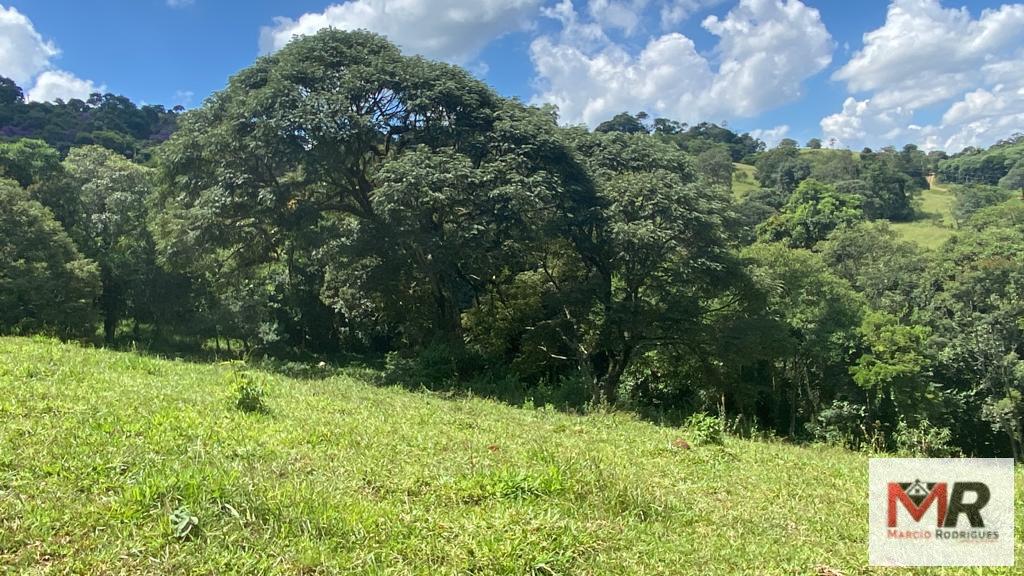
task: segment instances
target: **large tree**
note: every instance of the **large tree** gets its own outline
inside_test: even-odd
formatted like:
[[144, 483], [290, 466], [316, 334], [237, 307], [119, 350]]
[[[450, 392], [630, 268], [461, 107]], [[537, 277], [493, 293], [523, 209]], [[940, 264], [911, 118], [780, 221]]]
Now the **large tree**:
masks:
[[[938, 357], [936, 379], [946, 387], [946, 402], [960, 404], [962, 411], [953, 430], [961, 446], [970, 447], [970, 451], [1009, 454], [1021, 458], [1024, 423], [1024, 305], [1024, 223], [1011, 217], [1001, 221], [990, 217], [987, 229], [962, 232], [943, 245], [924, 276], [918, 295], [921, 306], [917, 314], [920, 321], [936, 333], [933, 341]], [[988, 422], [992, 431], [1006, 439], [1004, 444], [978, 428], [980, 422]]]
[[[406, 56], [383, 38], [369, 33], [328, 30], [295, 41], [233, 77], [228, 87], [182, 119], [181, 129], [163, 150], [160, 237], [165, 258], [187, 265], [206, 279], [224, 305], [244, 302], [259, 320], [258, 333], [300, 347], [330, 349], [340, 336], [370, 326], [417, 347], [435, 340], [460, 341], [461, 313], [490, 286], [537, 262], [532, 254], [539, 239], [554, 231], [562, 236], [585, 238], [593, 193], [557, 137], [554, 116], [499, 97], [461, 68]], [[228, 293], [245, 286], [242, 302]]]
[[27, 139], [22, 139], [11, 142], [0, 142], [0, 176], [15, 180], [24, 188], [55, 178], [59, 173], [61, 159], [59, 153], [41, 140]]
[[799, 150], [795, 145], [780, 146], [759, 155], [755, 164], [760, 185], [765, 188], [774, 188], [787, 195], [793, 192], [799, 184], [811, 175], [811, 164], [809, 160], [801, 155]]
[[153, 179], [152, 170], [133, 163], [117, 153], [98, 145], [72, 149], [64, 163], [63, 197], [75, 199], [64, 223], [82, 252], [99, 264], [103, 290], [99, 301], [103, 318], [104, 334], [107, 342], [113, 342], [119, 322], [128, 314], [136, 314], [138, 310], [149, 306], [148, 290], [156, 273], [154, 244], [147, 226], [147, 202], [152, 192]]
[[758, 228], [758, 236], [767, 241], [786, 241], [791, 247], [808, 248], [825, 239], [836, 229], [846, 225], [852, 225], [863, 219], [861, 208], [861, 199], [855, 196], [838, 192], [834, 187], [812, 179], [803, 181], [791, 195], [780, 213], [774, 216]]
[[777, 404], [767, 411], [774, 416], [779, 431], [794, 436], [798, 433], [797, 423], [813, 421], [828, 404], [846, 389], [849, 378], [846, 372], [864, 309], [864, 300], [846, 281], [830, 272], [819, 255], [807, 250], [789, 248], [781, 244], [766, 244], [758, 243], [744, 250], [743, 255], [750, 263], [750, 273], [766, 296], [763, 314], [783, 327], [748, 349], [747, 362], [753, 363], [770, 354], [759, 352], [758, 347], [777, 354], [768, 367], [763, 379], [770, 385], [769, 402]]
[[519, 276], [514, 284], [516, 298], [495, 297], [484, 302], [479, 314], [471, 315], [477, 334], [487, 334], [494, 324], [485, 319], [517, 318], [516, 354], [528, 353], [537, 362], [571, 362], [591, 388], [593, 399], [616, 402], [623, 376], [633, 363], [652, 351], [675, 352], [710, 362], [711, 327], [717, 315], [738, 303], [739, 295], [732, 292], [741, 273], [728, 252], [723, 232], [723, 221], [728, 195], [699, 181], [691, 160], [675, 146], [645, 135], [591, 134], [576, 130], [566, 134], [597, 186], [605, 217], [595, 231], [592, 244], [549, 243], [542, 270]]
[[905, 240], [885, 222], [863, 222], [856, 225], [842, 228], [832, 233], [827, 241], [817, 246], [825, 262], [834, 273], [848, 281], [859, 292], [863, 295], [874, 310], [883, 311], [905, 321], [909, 320], [916, 305], [912, 296], [921, 284], [928, 262], [925, 255], [917, 244]]

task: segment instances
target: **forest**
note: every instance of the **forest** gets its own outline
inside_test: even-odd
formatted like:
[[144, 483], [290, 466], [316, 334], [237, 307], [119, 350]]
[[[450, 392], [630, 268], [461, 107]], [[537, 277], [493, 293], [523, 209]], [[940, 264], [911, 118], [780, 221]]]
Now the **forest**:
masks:
[[[597, 127], [562, 126], [555, 107], [534, 107], [503, 97], [461, 68], [403, 54], [383, 36], [326, 29], [261, 58], [194, 110], [137, 105], [122, 96], [96, 94], [85, 102], [29, 103], [11, 80], [0, 80], [0, 334], [45, 334], [92, 344], [165, 354], [367, 363], [381, 368], [390, 381], [578, 412], [615, 408], [670, 425], [702, 413], [718, 419], [729, 433], [925, 455], [1024, 456], [1024, 177], [1024, 135], [1013, 135], [987, 149], [926, 153], [914, 145], [852, 151], [785, 139], [775, 146], [708, 122], [692, 125], [625, 111]], [[903, 237], [894, 226], [924, 219], [920, 195], [938, 182], [955, 193], [952, 237], [934, 250]]]

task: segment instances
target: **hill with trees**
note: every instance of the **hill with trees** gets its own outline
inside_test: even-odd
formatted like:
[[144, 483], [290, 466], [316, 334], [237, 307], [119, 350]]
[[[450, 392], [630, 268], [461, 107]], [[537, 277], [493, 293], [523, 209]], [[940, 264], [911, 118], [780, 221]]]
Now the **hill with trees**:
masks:
[[1024, 135], [1018, 134], [999, 142], [987, 149], [967, 148], [939, 162], [937, 168], [937, 173], [943, 182], [958, 184], [1000, 185], [1012, 189], [1024, 189]]
[[[928, 175], [968, 156], [945, 159], [910, 146], [854, 152], [784, 142], [770, 150], [754, 138], [711, 124], [685, 125], [640, 114], [617, 116], [594, 130], [559, 125], [556, 111], [506, 99], [460, 68], [405, 55], [373, 33], [328, 30], [293, 42], [240, 72], [195, 111], [155, 113], [156, 123], [141, 123], [147, 112], [113, 98], [41, 106], [8, 96], [7, 141], [0, 143], [3, 209], [0, 215], [5, 305], [0, 330], [12, 334], [47, 333], [117, 346], [308, 360], [358, 357], [381, 368], [386, 381], [437, 390], [457, 390], [584, 413], [614, 407], [669, 425], [699, 415], [736, 434], [770, 434], [798, 442], [826, 442], [855, 449], [1020, 456], [1024, 410], [1024, 297], [1024, 207], [1004, 203], [989, 189], [963, 188], [952, 208], [958, 222], [948, 241], [928, 251], [902, 239], [889, 223], [911, 223], [919, 216]], [[740, 196], [731, 191], [737, 159], [754, 163], [757, 183]], [[110, 129], [130, 140], [129, 148], [98, 144], [90, 135]], [[47, 121], [17, 137], [33, 114]], [[84, 118], [64, 127], [62, 119], [76, 109]]]
[[112, 94], [93, 94], [85, 101], [77, 99], [53, 102], [27, 102], [23, 90], [8, 78], [0, 77], [0, 141], [9, 141], [23, 138], [41, 140], [65, 155], [74, 146], [97, 145], [108, 148], [130, 158], [146, 159], [152, 148], [167, 139], [175, 129], [177, 116], [185, 110], [179, 106], [169, 110], [159, 105], [146, 105], [139, 107], [128, 98]]

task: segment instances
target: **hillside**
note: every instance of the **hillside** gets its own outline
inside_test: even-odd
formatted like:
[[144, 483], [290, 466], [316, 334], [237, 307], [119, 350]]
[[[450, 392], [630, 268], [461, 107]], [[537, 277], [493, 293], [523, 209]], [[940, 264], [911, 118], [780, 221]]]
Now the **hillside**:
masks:
[[[1024, 135], [1017, 134], [1000, 141], [985, 150], [969, 147], [940, 162], [937, 167], [937, 173], [943, 182], [962, 184], [977, 184], [1002, 185], [1008, 188], [1018, 188], [1020, 180], [1020, 171], [1024, 169]], [[1018, 176], [1003, 180], [1015, 167]]]
[[[905, 222], [893, 223], [892, 227], [906, 239], [914, 242], [923, 247], [933, 249], [938, 248], [956, 233], [956, 226], [953, 214], [953, 207], [955, 202], [954, 185], [937, 183], [933, 177], [930, 181], [930, 189], [922, 191], [919, 196], [921, 215], [912, 222]], [[1008, 207], [1024, 203], [1019, 195], [1015, 195], [1004, 204]]]
[[[908, 240], [916, 243], [923, 248], [936, 249], [954, 235], [956, 227], [952, 212], [955, 196], [949, 184], [938, 184], [935, 177], [929, 179], [930, 188], [920, 192], [918, 197], [920, 214], [915, 220], [908, 222], [892, 222], [892, 227]], [[756, 177], [756, 168], [750, 165], [734, 163], [735, 171], [733, 175], [733, 194], [737, 199], [741, 199], [759, 187]], [[823, 150], [801, 149], [800, 153], [808, 157], [823, 152]], [[1019, 196], [1015, 196], [1007, 202], [1013, 204], [1023, 202]], [[854, 152], [854, 157], [859, 157], [859, 153]]]
[[[723, 446], [675, 447], [677, 438], [697, 438], [679, 429], [661, 428], [620, 415], [572, 416], [546, 410], [517, 409], [478, 399], [457, 399], [369, 385], [354, 372], [290, 377], [261, 372], [271, 413], [248, 415], [235, 409], [229, 365], [200, 365], [76, 347], [49, 340], [0, 338], [0, 565], [20, 573], [57, 573], [466, 574], [824, 574], [823, 565], [849, 575], [865, 572], [866, 456], [834, 449], [728, 439]], [[181, 509], [185, 523], [177, 535], [169, 515]]]
[[896, 230], [907, 240], [912, 241], [925, 248], [938, 248], [955, 233], [955, 224], [952, 211], [955, 198], [953, 192], [946, 186], [935, 184], [934, 179], [930, 179], [931, 188], [920, 193], [920, 209], [921, 213], [915, 221], [894, 223], [891, 226]]
[[754, 166], [740, 163], [734, 163], [734, 169], [732, 182], [734, 195], [739, 199], [743, 197], [750, 192], [759, 189], [759, 184], [756, 177], [756, 170]]

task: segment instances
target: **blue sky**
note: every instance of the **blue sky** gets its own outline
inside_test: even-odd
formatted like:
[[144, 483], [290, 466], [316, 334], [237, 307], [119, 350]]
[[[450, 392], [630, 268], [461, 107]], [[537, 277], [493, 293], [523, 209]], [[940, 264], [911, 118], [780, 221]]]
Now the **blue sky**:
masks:
[[101, 87], [146, 103], [197, 105], [260, 54], [277, 49], [293, 36], [330, 25], [342, 28], [365, 27], [388, 35], [406, 50], [464, 65], [503, 94], [530, 102], [559, 104], [564, 122], [594, 124], [618, 112], [641, 110], [686, 121], [725, 121], [736, 130], [753, 131], [765, 139], [821, 137], [849, 147], [915, 142], [927, 148], [958, 149], [966, 145], [987, 145], [1024, 128], [1024, 5], [986, 1], [890, 0], [357, 0], [335, 3], [319, 0], [0, 0], [0, 51], [0, 74], [14, 77], [34, 99], [69, 98]]

